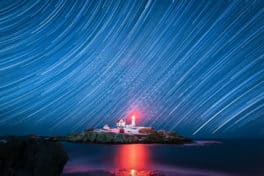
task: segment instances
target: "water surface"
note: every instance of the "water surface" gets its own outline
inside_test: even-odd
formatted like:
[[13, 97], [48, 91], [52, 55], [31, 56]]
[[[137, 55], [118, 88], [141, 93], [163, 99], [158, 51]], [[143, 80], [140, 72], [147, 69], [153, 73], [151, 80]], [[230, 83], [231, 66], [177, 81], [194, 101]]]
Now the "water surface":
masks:
[[148, 145], [142, 144], [115, 145], [83, 144], [74, 144], [66, 143], [65, 147], [68, 152], [70, 159], [64, 169], [64, 176], [109, 176], [107, 175], [116, 176], [154, 176], [158, 175], [167, 176], [194, 175], [207, 176], [211, 175], [226, 176], [240, 175], [245, 176], [264, 176], [264, 141], [256, 140], [249, 140], [245, 141], [239, 140], [227, 140], [225, 141], [198, 141], [194, 144], [184, 145], [162, 145], [152, 144]]

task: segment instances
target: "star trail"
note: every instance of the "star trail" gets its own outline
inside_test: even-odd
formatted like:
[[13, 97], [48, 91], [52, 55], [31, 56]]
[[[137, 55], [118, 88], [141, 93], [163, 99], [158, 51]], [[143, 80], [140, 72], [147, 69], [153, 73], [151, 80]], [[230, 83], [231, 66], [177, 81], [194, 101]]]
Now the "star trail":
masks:
[[8, 0], [0, 0], [0, 134], [23, 134], [34, 133], [46, 135], [51, 134], [63, 134], [95, 127], [101, 127], [106, 123], [114, 125], [116, 120], [136, 111], [140, 114], [139, 124], [176, 131], [191, 137], [264, 137], [264, 0], [258, 0], [214, 0], [210, 1], [150, 0]]

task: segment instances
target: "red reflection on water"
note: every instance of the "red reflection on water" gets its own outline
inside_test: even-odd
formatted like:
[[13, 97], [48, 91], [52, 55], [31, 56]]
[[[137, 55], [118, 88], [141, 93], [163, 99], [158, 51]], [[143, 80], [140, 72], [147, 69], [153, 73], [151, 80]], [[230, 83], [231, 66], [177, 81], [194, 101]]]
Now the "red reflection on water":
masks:
[[136, 172], [137, 173], [135, 169], [131, 169], [130, 171], [130, 175], [132, 176], [136, 176]]
[[132, 171], [131, 175], [133, 175], [136, 170], [140, 170], [145, 169], [147, 168], [150, 162], [149, 156], [149, 152], [147, 147], [145, 146], [147, 145], [135, 144], [130, 144], [128, 145], [120, 145], [119, 150], [118, 152], [117, 150], [116, 161], [116, 165], [123, 169], [128, 169]]

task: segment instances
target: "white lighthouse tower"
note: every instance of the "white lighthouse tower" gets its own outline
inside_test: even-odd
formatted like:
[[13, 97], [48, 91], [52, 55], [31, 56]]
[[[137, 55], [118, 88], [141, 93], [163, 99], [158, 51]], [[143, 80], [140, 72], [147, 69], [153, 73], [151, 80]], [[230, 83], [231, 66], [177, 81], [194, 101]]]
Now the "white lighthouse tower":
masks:
[[136, 127], [136, 125], [135, 118], [136, 118], [134, 114], [132, 117], [132, 121], [131, 125], [132, 127]]

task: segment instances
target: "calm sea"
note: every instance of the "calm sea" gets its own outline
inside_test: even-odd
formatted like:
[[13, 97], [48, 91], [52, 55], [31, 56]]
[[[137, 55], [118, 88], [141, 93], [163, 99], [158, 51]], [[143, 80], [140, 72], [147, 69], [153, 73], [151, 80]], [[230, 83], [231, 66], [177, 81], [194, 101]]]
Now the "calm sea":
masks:
[[75, 144], [65, 143], [65, 147], [68, 152], [70, 158], [64, 169], [64, 176], [154, 176], [158, 175], [167, 176], [191, 176], [195, 175], [202, 176], [225, 176], [229, 175], [246, 176], [264, 176], [264, 141], [256, 140], [227, 140], [223, 141], [198, 141], [194, 144], [186, 145], [148, 145], [140, 144], [118, 145]]

